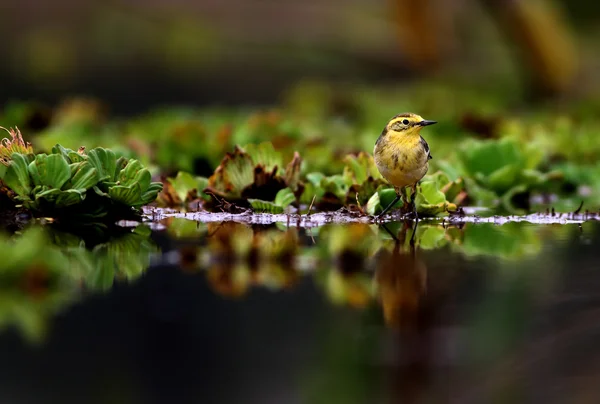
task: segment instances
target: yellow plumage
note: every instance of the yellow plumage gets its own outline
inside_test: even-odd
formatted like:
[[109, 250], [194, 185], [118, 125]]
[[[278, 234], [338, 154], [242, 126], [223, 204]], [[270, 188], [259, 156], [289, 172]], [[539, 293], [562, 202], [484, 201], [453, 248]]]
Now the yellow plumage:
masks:
[[401, 188], [415, 184], [425, 175], [428, 170], [428, 158], [420, 143], [420, 134], [401, 135], [396, 133], [390, 133], [386, 136], [390, 138], [375, 146], [374, 152], [376, 164], [383, 177], [394, 186]]
[[378, 139], [374, 149], [374, 158], [377, 168], [385, 179], [395, 188], [397, 195], [396, 200], [384, 210], [383, 214], [399, 199], [404, 187], [411, 187], [413, 191], [413, 203], [416, 190], [416, 185], [426, 174], [429, 166], [428, 162], [431, 158], [428, 144], [420, 134], [421, 128], [437, 122], [425, 120], [420, 116], [412, 113], [405, 113], [394, 116], [388, 123]]

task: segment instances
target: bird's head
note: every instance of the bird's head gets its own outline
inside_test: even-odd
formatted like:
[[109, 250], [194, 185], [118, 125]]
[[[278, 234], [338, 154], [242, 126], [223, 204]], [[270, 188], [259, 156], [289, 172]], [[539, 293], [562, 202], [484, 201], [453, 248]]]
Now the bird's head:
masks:
[[421, 129], [425, 126], [431, 125], [437, 123], [436, 121], [426, 120], [420, 116], [416, 114], [412, 113], [402, 113], [395, 116], [390, 120], [386, 126], [386, 131], [396, 133], [402, 135], [418, 135]]

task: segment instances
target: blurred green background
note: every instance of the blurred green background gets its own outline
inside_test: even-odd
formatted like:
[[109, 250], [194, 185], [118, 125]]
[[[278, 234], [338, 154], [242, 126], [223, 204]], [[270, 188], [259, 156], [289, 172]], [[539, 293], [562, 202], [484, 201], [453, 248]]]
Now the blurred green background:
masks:
[[277, 102], [291, 83], [308, 78], [320, 78], [333, 82], [400, 83], [420, 77], [435, 77], [447, 82], [498, 83], [524, 95], [571, 94], [592, 94], [597, 86], [596, 72], [600, 61], [600, 51], [598, 46], [600, 5], [591, 1], [511, 0], [349, 0], [271, 1], [259, 0], [147, 1], [92, 1], [58, 0], [52, 2], [7, 0], [0, 15], [0, 52], [3, 61], [0, 65], [1, 103], [16, 99], [35, 99], [53, 103], [66, 95], [81, 94], [101, 98], [118, 114], [139, 112], [158, 104], [187, 103], [202, 105], [247, 103], [264, 104]]

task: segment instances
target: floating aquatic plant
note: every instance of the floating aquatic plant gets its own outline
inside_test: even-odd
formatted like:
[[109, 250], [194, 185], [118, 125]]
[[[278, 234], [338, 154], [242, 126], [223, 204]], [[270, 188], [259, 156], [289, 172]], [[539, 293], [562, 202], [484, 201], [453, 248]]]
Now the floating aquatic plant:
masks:
[[[449, 204], [500, 207], [511, 213], [521, 213], [530, 203], [556, 207], [563, 210], [574, 210], [584, 198], [586, 207], [596, 205], [600, 186], [594, 179], [593, 165], [600, 151], [594, 140], [598, 125], [593, 102], [564, 105], [560, 114], [529, 110], [527, 116], [501, 113], [507, 104], [491, 91], [483, 100], [479, 91], [461, 89], [460, 102], [451, 102], [456, 96], [456, 88], [438, 83], [412, 85], [399, 91], [381, 90], [371, 86], [332, 86], [326, 83], [310, 83], [292, 90], [281, 106], [265, 111], [252, 111], [234, 108], [199, 109], [174, 107], [164, 108], [127, 120], [108, 120], [103, 105], [89, 100], [70, 101], [53, 110], [47, 110], [43, 131], [36, 134], [36, 146], [49, 154], [54, 144], [85, 144], [106, 147], [140, 161], [148, 168], [171, 178], [167, 179], [161, 201], [164, 205], [182, 207], [198, 202], [212, 210], [252, 206], [248, 199], [269, 202], [253, 208], [263, 211], [281, 211], [273, 207], [279, 191], [285, 188], [292, 190], [301, 209], [332, 210], [345, 207], [352, 211], [379, 212], [392, 193], [381, 180], [368, 155], [360, 150], [371, 150], [383, 121], [403, 109], [426, 110], [440, 121], [431, 134], [430, 143], [436, 157], [431, 162], [431, 173], [441, 168], [452, 181], [465, 183], [459, 200], [455, 200], [442, 187], [431, 193], [425, 179], [421, 186], [424, 198], [417, 198], [421, 214], [440, 214], [443, 202], [436, 191], [444, 193]], [[22, 129], [36, 107], [12, 104], [1, 111], [3, 122], [14, 121]], [[277, 157], [270, 153], [253, 152], [258, 146], [241, 147], [223, 159], [224, 153], [236, 145], [255, 144], [269, 140]], [[6, 155], [14, 152], [6, 142], [17, 145], [10, 137], [0, 147], [5, 164], [0, 166], [0, 176], [7, 163]], [[297, 158], [292, 177], [286, 177], [287, 165], [297, 149], [304, 159]], [[212, 175], [210, 185], [200, 179]], [[273, 161], [277, 161], [277, 172], [273, 174]], [[60, 191], [47, 196], [58, 198]], [[565, 179], [560, 179], [557, 172], [563, 172]], [[586, 163], [590, 169], [579, 170]], [[19, 150], [22, 155], [32, 150]], [[206, 188], [212, 196], [202, 193]]]
[[163, 206], [175, 207], [186, 206], [193, 201], [200, 200], [206, 201], [210, 200], [210, 196], [204, 193], [203, 190], [208, 186], [208, 179], [204, 177], [196, 176], [186, 172], [181, 171], [174, 177], [169, 177], [164, 184], [163, 190], [159, 195], [159, 203]]
[[380, 188], [386, 184], [375, 165], [373, 158], [370, 154], [363, 152], [356, 154], [348, 154], [343, 160], [345, 164], [342, 174], [327, 176], [319, 172], [314, 172], [307, 174], [306, 186], [301, 201], [306, 204], [314, 202], [319, 209], [325, 210], [350, 205], [365, 205], [371, 196]]
[[498, 140], [488, 140], [480, 141], [471, 139], [466, 141], [458, 150], [459, 163], [456, 168], [445, 165], [444, 170], [448, 172], [458, 173], [464, 178], [466, 187], [470, 200], [481, 206], [491, 207], [501, 205], [510, 212], [516, 212], [521, 206], [515, 202], [517, 194], [526, 194], [543, 185], [553, 178], [554, 173], [543, 173], [537, 169], [541, 162], [543, 157], [539, 150], [519, 144], [514, 138], [505, 138]]
[[234, 152], [227, 154], [213, 174], [208, 180], [208, 186], [202, 191], [216, 198], [221, 198], [227, 201], [244, 204], [250, 199], [255, 199], [263, 201], [274, 201], [281, 190], [288, 188], [296, 195], [302, 192], [303, 186], [300, 180], [300, 173], [301, 159], [298, 153], [295, 153], [293, 158], [283, 169], [284, 163], [281, 154], [275, 150], [271, 143], [262, 143], [258, 145], [248, 145], [242, 148], [236, 146]]
[[109, 198], [111, 201], [135, 208], [139, 208], [154, 201], [159, 193], [162, 189], [162, 183], [158, 182], [152, 182], [150, 172], [138, 160], [121, 157], [117, 158], [116, 154], [112, 150], [101, 148], [96, 148], [87, 153], [87, 159], [97, 171], [98, 175], [99, 181], [94, 188], [95, 193], [100, 196]]
[[76, 152], [58, 145], [54, 147], [51, 154], [40, 153], [34, 156], [30, 145], [24, 143], [17, 131], [6, 150], [19, 150], [25, 152], [12, 152], [2, 177], [3, 183], [14, 192], [13, 199], [25, 207], [42, 215], [65, 216], [73, 212], [64, 210], [82, 204], [91, 195], [96, 198], [87, 207], [90, 213], [103, 217], [113, 206], [137, 209], [155, 200], [162, 187], [162, 183], [151, 181], [151, 174], [139, 161], [116, 156], [113, 151], [97, 147], [88, 153], [82, 147]]

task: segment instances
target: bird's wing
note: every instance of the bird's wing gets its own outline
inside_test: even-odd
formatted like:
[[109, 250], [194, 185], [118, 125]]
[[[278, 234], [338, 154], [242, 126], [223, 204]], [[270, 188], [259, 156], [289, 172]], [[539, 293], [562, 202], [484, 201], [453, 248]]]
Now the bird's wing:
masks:
[[431, 155], [429, 146], [426, 140], [422, 137], [420, 137], [420, 142], [428, 156], [428, 159], [432, 159], [432, 155]]

